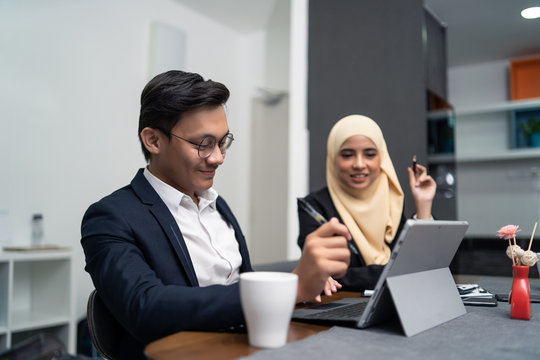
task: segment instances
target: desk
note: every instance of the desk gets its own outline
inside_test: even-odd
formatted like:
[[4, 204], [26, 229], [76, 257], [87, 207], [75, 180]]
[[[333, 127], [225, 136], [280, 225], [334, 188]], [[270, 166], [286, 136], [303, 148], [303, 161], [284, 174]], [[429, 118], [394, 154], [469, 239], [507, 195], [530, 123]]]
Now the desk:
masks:
[[[145, 352], [148, 357], [155, 360], [172, 360], [183, 359], [212, 360], [219, 359], [223, 360], [234, 359], [253, 354], [262, 349], [249, 346], [247, 334], [185, 331], [168, 336], [153, 342], [146, 346]], [[289, 329], [287, 341], [288, 343], [303, 339], [316, 334], [324, 330], [328, 330], [331, 327], [297, 322], [291, 322]], [[343, 291], [335, 294], [331, 297], [322, 296], [322, 302], [325, 303], [335, 301], [347, 297], [360, 297], [360, 293], [356, 292], [347, 292]]]
[[[280, 349], [263, 350], [249, 346], [246, 334], [213, 333], [209, 332], [180, 332], [150, 343], [145, 349], [147, 356], [155, 360], [182, 359], [235, 359], [248, 356], [257, 359], [320, 359], [337, 358], [356, 358], [360, 356], [373, 359], [407, 359], [411, 358], [426, 359], [460, 359], [469, 358], [494, 360], [499, 359], [540, 359], [540, 343], [537, 338], [540, 333], [540, 304], [531, 304], [532, 319], [528, 321], [509, 319], [510, 307], [507, 303], [500, 303], [496, 308], [467, 306], [467, 314], [461, 317], [409, 338], [404, 336], [398, 323], [386, 324], [363, 330], [335, 327], [329, 327], [292, 322], [289, 331], [288, 344]], [[456, 279], [457, 282], [475, 281], [494, 293], [504, 293], [511, 285], [511, 279], [466, 277]], [[330, 298], [323, 297], [323, 302], [334, 301], [343, 297], [359, 296], [359, 293], [339, 292]], [[540, 282], [536, 279], [531, 279], [531, 293], [540, 294]]]

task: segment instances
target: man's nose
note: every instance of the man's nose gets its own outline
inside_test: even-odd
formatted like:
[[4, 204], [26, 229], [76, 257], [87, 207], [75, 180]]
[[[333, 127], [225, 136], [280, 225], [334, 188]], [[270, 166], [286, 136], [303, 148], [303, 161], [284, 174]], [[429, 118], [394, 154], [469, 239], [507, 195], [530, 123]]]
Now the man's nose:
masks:
[[220, 149], [218, 145], [216, 144], [210, 155], [206, 160], [210, 163], [212, 164], [216, 164], [220, 165], [222, 164], [224, 160], [225, 154], [222, 154]]

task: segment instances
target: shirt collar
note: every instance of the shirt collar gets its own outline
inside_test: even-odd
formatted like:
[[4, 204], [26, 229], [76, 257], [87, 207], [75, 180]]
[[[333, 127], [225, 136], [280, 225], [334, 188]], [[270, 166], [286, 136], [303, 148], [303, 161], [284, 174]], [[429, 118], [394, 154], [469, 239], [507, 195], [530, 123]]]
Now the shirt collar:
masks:
[[[159, 179], [146, 168], [145, 167], [143, 173], [145, 177], [167, 206], [171, 209], [176, 209], [180, 204], [183, 198], [191, 199], [188, 195], [176, 189]], [[199, 208], [202, 209], [210, 205], [214, 210], [216, 207], [216, 202], [218, 195], [217, 191], [213, 188], [209, 188], [201, 193], [199, 196]]]
[[217, 191], [212, 187], [202, 192], [199, 196], [199, 206], [201, 209], [207, 206], [211, 206], [214, 209], [216, 209], [216, 202], [218, 195]]

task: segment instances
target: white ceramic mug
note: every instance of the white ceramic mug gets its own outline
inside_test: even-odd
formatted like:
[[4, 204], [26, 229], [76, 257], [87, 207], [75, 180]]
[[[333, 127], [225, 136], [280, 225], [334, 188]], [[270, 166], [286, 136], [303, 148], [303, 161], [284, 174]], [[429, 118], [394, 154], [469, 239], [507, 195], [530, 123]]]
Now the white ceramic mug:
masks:
[[298, 276], [296, 274], [279, 272], [264, 272], [249, 272], [240, 274], [240, 293], [243, 311], [247, 327], [249, 343], [253, 346], [265, 348], [273, 348], [280, 347], [286, 344], [290, 320], [294, 309], [297, 291]]

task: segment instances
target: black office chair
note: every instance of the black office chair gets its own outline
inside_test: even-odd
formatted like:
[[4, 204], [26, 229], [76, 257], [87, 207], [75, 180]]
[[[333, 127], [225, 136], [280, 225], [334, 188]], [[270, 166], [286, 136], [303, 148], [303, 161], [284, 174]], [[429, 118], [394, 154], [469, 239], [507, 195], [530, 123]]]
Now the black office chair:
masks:
[[93, 290], [89, 297], [87, 307], [87, 318], [90, 337], [97, 351], [105, 358], [111, 360], [115, 360], [117, 351], [117, 347], [119, 343], [122, 331], [122, 327], [117, 321], [105, 305], [99, 296], [96, 290]]

